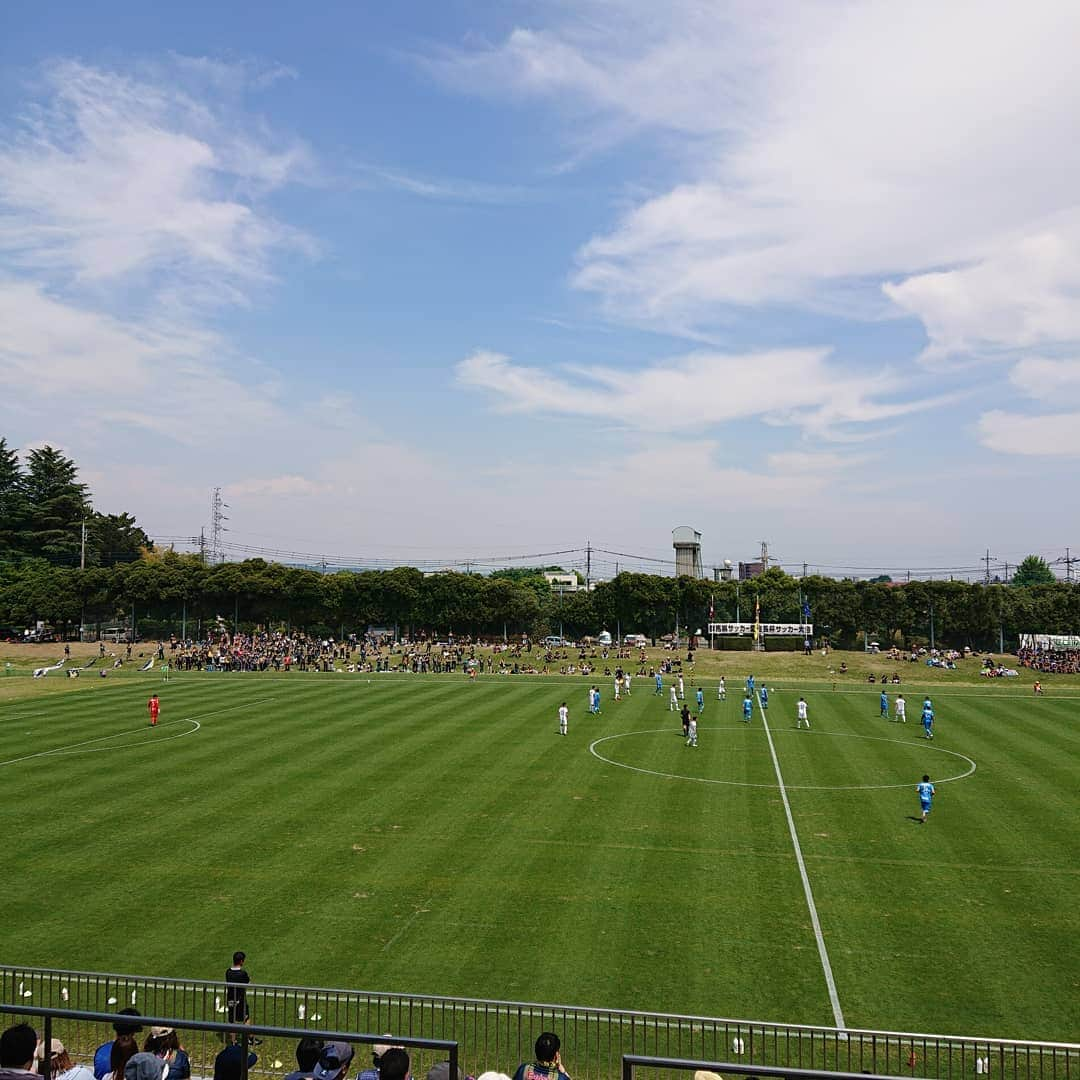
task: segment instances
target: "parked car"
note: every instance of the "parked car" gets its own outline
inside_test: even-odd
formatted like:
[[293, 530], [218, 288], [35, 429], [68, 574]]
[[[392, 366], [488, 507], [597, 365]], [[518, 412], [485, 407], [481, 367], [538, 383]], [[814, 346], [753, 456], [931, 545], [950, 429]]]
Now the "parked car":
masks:
[[648, 638], [642, 634], [628, 634], [623, 636], [623, 644], [633, 647], [645, 647], [648, 643]]
[[544, 638], [543, 643], [546, 647], [553, 648], [565, 647], [569, 644], [562, 636], [556, 635], [550, 635]]

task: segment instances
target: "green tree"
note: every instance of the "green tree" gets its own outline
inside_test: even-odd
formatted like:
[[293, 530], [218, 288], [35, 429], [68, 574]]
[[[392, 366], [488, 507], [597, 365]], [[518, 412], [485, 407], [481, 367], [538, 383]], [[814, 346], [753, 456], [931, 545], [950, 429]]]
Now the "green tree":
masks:
[[110, 566], [122, 562], [134, 562], [141, 558], [143, 550], [153, 550], [153, 544], [145, 532], [129, 514], [109, 515], [94, 513], [88, 525], [88, 544], [87, 561], [88, 565]]
[[1043, 558], [1032, 554], [1026, 557], [1019, 565], [1012, 579], [1012, 584], [1021, 586], [1042, 585], [1052, 584], [1056, 581], [1054, 575], [1047, 561]]
[[8, 449], [6, 439], [0, 437], [0, 559], [21, 553], [23, 540], [21, 533], [25, 523], [26, 505], [24, 489], [24, 479], [16, 451]]
[[28, 511], [27, 516], [26, 546], [28, 553], [45, 558], [51, 562], [72, 565], [78, 562], [81, 544], [81, 524], [90, 518], [92, 513], [87, 486], [79, 481], [77, 465], [50, 445], [30, 452], [23, 486]]

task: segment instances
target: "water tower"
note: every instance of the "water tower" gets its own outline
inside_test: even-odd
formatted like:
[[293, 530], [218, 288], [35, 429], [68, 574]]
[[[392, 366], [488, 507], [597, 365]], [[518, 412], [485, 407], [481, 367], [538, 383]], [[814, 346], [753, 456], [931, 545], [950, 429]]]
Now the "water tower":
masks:
[[688, 576], [700, 579], [703, 575], [701, 552], [701, 533], [688, 526], [681, 526], [673, 530], [673, 546], [675, 551], [676, 569], [676, 576]]

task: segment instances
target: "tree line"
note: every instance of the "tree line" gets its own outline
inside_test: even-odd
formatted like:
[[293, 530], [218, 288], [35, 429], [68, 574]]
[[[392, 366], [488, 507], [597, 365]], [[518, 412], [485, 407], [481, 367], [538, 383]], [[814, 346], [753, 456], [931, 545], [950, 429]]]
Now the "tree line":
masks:
[[[642, 633], [654, 639], [679, 630], [681, 640], [700, 629], [707, 636], [710, 608], [717, 622], [752, 621], [758, 604], [763, 622], [802, 622], [803, 603], [809, 605], [815, 636], [840, 647], [862, 644], [863, 635], [886, 646], [920, 644], [997, 649], [1001, 638], [1012, 647], [1022, 632], [1080, 633], [1080, 586], [1062, 582], [1028, 587], [917, 580], [904, 584], [789, 576], [777, 568], [741, 584], [626, 572], [587, 591], [553, 592], [540, 570], [484, 575], [453, 573], [426, 575], [414, 568], [327, 573], [259, 560], [205, 566], [198, 555], [146, 550], [138, 560], [82, 569], [30, 559], [0, 563], [0, 635], [7, 636], [40, 620], [72, 635], [80, 624], [127, 626], [132, 615], [143, 639], [182, 633], [195, 637], [213, 626], [304, 629], [319, 634], [361, 633], [373, 625], [411, 636], [511, 638], [561, 633], [574, 640], [606, 629], [613, 634]], [[739, 641], [728, 638], [723, 647], [740, 648]], [[787, 647], [802, 647], [798, 638]]]
[[[14, 636], [40, 620], [70, 637], [80, 625], [128, 627], [131, 617], [143, 638], [202, 633], [210, 626], [300, 628], [323, 635], [360, 632], [375, 625], [413, 636], [536, 637], [555, 632], [576, 639], [606, 630], [614, 634], [640, 633], [654, 639], [678, 631], [682, 639], [699, 630], [707, 635], [710, 609], [717, 622], [750, 621], [758, 604], [763, 622], [801, 622], [807, 604], [817, 637], [842, 647], [868, 640], [906, 645], [928, 643], [996, 649], [1002, 638], [1012, 646], [1023, 632], [1080, 633], [1080, 586], [1056, 581], [1044, 560], [1030, 555], [1009, 583], [853, 581], [811, 576], [796, 579], [775, 568], [748, 582], [718, 582], [626, 572], [589, 590], [554, 591], [542, 574], [562, 567], [513, 568], [484, 575], [456, 573], [424, 574], [413, 567], [332, 573], [256, 560], [207, 566], [200, 556], [157, 550], [132, 516], [98, 514], [75, 463], [53, 447], [30, 450], [24, 464], [0, 437], [0, 637]], [[722, 642], [727, 647], [747, 647], [744, 639]]]

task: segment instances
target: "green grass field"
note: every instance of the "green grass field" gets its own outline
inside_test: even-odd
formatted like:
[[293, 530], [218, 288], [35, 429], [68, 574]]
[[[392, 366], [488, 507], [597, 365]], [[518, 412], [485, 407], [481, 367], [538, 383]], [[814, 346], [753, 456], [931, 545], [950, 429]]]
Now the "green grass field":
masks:
[[[685, 747], [676, 717], [645, 678], [618, 704], [604, 679], [601, 717], [586, 715], [586, 679], [486, 677], [471, 685], [460, 676], [180, 675], [164, 686], [154, 674], [79, 681], [6, 679], [0, 705], [1, 824], [8, 839], [8, 886], [0, 903], [6, 963], [219, 978], [234, 948], [245, 948], [255, 981], [504, 998], [831, 1024], [833, 1012], [761, 713], [742, 725], [737, 657], [728, 657], [729, 701], [719, 704], [710, 679], [698, 750]], [[806, 682], [813, 731], [793, 730], [799, 683], [772, 691], [768, 720], [846, 1022], [851, 1026], [1074, 1040], [1080, 981], [1073, 956], [1080, 926], [1077, 812], [1080, 690], [1064, 688], [1038, 700], [1025, 685], [933, 685], [938, 737], [928, 745], [917, 721], [922, 685], [904, 685], [911, 720], [904, 726], [879, 720], [877, 688]], [[914, 785], [928, 771], [939, 786], [931, 821], [920, 827]], [[144, 702], [153, 689], [163, 697], [161, 727], [149, 729]], [[568, 737], [558, 736], [556, 710], [564, 697], [572, 709]]]

